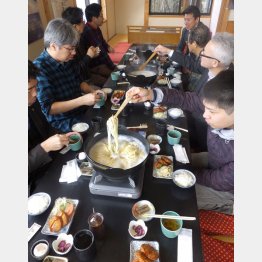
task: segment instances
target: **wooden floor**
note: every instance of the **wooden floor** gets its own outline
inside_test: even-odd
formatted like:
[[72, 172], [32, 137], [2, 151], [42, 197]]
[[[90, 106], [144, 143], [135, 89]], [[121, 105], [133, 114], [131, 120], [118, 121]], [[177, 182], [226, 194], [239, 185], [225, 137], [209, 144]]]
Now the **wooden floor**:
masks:
[[109, 40], [108, 43], [110, 46], [115, 47], [118, 42], [128, 42], [128, 38], [126, 34], [118, 34], [116, 35]]

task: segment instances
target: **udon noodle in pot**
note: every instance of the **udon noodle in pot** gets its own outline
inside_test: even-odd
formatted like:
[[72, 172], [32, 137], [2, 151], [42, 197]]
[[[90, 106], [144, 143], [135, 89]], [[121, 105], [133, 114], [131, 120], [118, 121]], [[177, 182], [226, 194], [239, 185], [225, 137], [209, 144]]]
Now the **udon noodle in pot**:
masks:
[[141, 141], [136, 138], [129, 136], [120, 134], [118, 137], [118, 154], [113, 153], [113, 155], [109, 149], [108, 142], [107, 138], [104, 138], [97, 142], [90, 150], [89, 154], [90, 158], [100, 164], [115, 168], [128, 169], [136, 166], [142, 162], [147, 156], [145, 147]]
[[147, 157], [147, 153], [145, 148], [142, 142], [136, 138], [130, 136], [124, 135], [118, 135], [118, 121], [117, 117], [113, 116], [108, 119], [107, 123], [108, 139], [104, 138], [97, 142], [91, 149], [89, 153], [90, 157], [95, 161], [100, 164], [115, 168], [128, 169], [138, 165]]

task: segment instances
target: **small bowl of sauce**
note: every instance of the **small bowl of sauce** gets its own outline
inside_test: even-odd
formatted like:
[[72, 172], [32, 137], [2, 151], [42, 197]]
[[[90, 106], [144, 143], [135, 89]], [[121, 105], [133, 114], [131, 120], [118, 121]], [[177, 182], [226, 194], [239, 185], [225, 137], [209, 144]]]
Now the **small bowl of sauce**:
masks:
[[43, 239], [37, 241], [32, 245], [31, 250], [31, 256], [37, 260], [41, 261], [49, 252], [49, 242], [47, 240]]

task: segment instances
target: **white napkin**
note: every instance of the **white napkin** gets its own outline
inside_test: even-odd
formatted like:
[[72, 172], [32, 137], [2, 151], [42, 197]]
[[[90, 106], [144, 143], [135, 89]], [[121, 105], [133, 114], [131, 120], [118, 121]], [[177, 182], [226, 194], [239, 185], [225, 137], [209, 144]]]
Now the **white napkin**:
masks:
[[183, 146], [179, 144], [175, 144], [173, 147], [175, 155], [177, 161], [185, 164], [188, 163], [189, 163], [189, 161], [186, 151], [184, 147], [181, 147]]
[[80, 176], [81, 174], [81, 172], [77, 164], [76, 158], [67, 162], [67, 165], [63, 165], [61, 175], [59, 179], [59, 182], [65, 182], [69, 183], [76, 182]]
[[191, 262], [193, 261], [192, 242], [192, 229], [182, 228], [178, 236], [178, 240], [177, 257], [177, 262]]

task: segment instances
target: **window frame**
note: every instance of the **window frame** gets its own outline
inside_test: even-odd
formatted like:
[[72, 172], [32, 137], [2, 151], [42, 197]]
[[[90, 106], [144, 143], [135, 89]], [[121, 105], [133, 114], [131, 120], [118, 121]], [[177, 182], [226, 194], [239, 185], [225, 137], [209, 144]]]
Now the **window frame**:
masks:
[[168, 1], [173, 2], [175, 1], [173, 0], [149, 0], [149, 16], [179, 16], [183, 15], [183, 11], [190, 5], [195, 5], [199, 7], [200, 8], [201, 1], [206, 1], [208, 6], [208, 12], [205, 12], [201, 13], [201, 16], [211, 16], [212, 8], [213, 4], [213, 0], [175, 0], [179, 2], [179, 12], [165, 12], [152, 11], [152, 10], [151, 6], [156, 2], [160, 4], [168, 4]]

